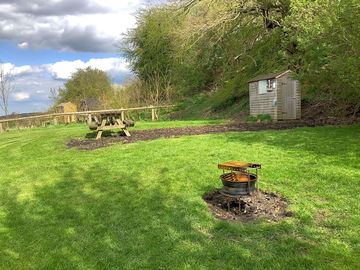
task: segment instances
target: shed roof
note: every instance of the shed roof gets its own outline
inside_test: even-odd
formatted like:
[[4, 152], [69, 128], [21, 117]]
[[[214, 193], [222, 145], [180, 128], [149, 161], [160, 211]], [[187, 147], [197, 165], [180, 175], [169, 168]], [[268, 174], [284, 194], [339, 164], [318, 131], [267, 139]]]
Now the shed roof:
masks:
[[262, 75], [259, 75], [255, 77], [248, 81], [248, 83], [254, 82], [258, 81], [271, 79], [278, 78], [292, 71], [288, 70], [287, 71], [283, 71], [279, 72], [266, 74]]
[[64, 102], [66, 103], [61, 103], [55, 107], [63, 107], [69, 105], [76, 105], [71, 102]]
[[61, 103], [56, 106], [57, 107], [62, 107], [66, 106], [66, 103]]
[[94, 97], [90, 98], [84, 99], [82, 99], [80, 103], [80, 111], [84, 111], [100, 109], [101, 105], [101, 104], [100, 100]]

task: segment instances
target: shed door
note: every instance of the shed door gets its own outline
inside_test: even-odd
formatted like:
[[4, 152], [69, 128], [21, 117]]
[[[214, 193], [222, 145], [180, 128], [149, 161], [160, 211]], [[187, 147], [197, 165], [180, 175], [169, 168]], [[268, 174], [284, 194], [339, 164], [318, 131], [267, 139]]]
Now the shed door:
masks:
[[296, 82], [290, 78], [288, 77], [286, 81], [286, 85], [284, 85], [283, 94], [283, 99], [284, 103], [283, 110], [283, 119], [296, 119]]

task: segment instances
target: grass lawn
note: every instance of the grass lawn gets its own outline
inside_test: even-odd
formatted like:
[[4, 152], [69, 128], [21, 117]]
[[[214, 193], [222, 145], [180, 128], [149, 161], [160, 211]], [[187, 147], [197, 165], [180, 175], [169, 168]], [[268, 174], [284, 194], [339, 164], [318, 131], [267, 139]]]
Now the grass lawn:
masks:
[[[11, 132], [0, 135], [0, 269], [360, 269], [360, 125], [345, 127], [300, 128], [291, 130], [216, 134], [156, 140], [124, 145], [120, 144], [88, 152], [65, 148], [65, 142], [70, 138], [83, 136], [88, 132], [86, 126], [73, 125]], [[263, 221], [245, 224], [224, 222], [214, 219], [202, 198], [203, 193], [221, 185], [216, 164], [230, 160], [241, 160], [263, 164], [261, 189], [279, 192], [291, 201], [290, 209], [295, 216], [276, 223]], [[218, 123], [209, 121], [193, 122], [140, 123], [137, 128], [165, 127]]]

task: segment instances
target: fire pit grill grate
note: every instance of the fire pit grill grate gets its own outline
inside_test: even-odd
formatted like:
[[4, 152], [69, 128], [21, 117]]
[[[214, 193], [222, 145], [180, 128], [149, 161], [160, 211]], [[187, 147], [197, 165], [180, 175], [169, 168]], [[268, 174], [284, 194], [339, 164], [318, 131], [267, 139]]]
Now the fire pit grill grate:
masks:
[[[259, 164], [250, 163], [234, 161], [218, 164], [218, 168], [223, 170], [223, 173], [220, 177], [224, 187], [221, 191], [223, 195], [235, 198], [242, 195], [249, 195], [254, 191], [258, 190], [259, 174], [259, 170], [261, 169], [261, 165]], [[255, 173], [251, 172], [251, 170], [255, 170]], [[225, 171], [231, 171], [226, 173]]]

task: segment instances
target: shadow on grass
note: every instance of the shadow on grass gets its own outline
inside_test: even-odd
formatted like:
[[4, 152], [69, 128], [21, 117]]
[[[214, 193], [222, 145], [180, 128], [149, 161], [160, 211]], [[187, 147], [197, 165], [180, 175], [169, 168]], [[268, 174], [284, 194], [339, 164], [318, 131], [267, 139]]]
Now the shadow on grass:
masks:
[[85, 135], [85, 138], [88, 139], [95, 139], [96, 137], [96, 132], [94, 131], [95, 132], [90, 132]]
[[[120, 131], [116, 131], [106, 130], [107, 131], [103, 131], [102, 136], [103, 137], [113, 137], [124, 136], [124, 132]], [[85, 139], [95, 139], [97, 135], [98, 134], [94, 131], [95, 132], [90, 132], [85, 135]]]
[[18, 199], [19, 191], [14, 187], [9, 187], [2, 192], [3, 202], [2, 208], [6, 213], [2, 222], [5, 229], [0, 232], [1, 251], [0, 256], [0, 266], [4, 269], [172, 269], [179, 268], [216, 269], [223, 268], [264, 269], [270, 266], [274, 269], [300, 269], [326, 266], [325, 262], [334, 261], [349, 264], [340, 252], [328, 250], [310, 239], [310, 235], [298, 235], [294, 230], [305, 230], [293, 224], [284, 222], [276, 224], [262, 222], [251, 224], [232, 224], [214, 220], [207, 210], [207, 206], [200, 198], [178, 192], [172, 192], [165, 177], [150, 183], [143, 181], [140, 175], [130, 175], [125, 172], [115, 177], [99, 165], [82, 172], [78, 169], [69, 167], [63, 169], [63, 177], [54, 184], [36, 188], [31, 199], [24, 201]]
[[258, 143], [276, 147], [285, 151], [291, 151], [300, 153], [307, 152], [311, 153], [320, 157], [325, 156], [334, 156], [346, 159], [351, 154], [360, 155], [360, 147], [359, 143], [360, 139], [360, 125], [353, 125], [355, 126], [335, 127], [302, 128], [288, 130], [274, 131], [270, 131], [233, 133], [228, 135], [227, 138], [229, 142], [233, 142], [241, 140], [250, 145]]

